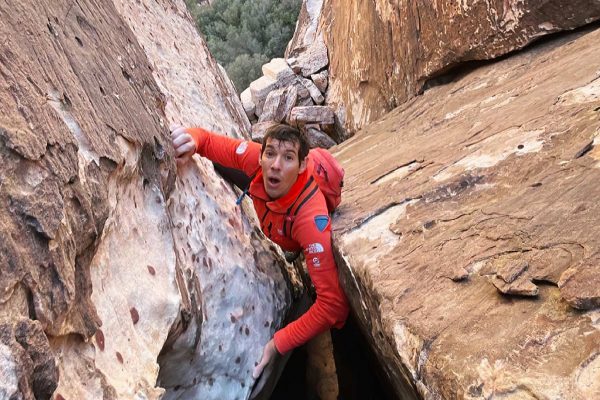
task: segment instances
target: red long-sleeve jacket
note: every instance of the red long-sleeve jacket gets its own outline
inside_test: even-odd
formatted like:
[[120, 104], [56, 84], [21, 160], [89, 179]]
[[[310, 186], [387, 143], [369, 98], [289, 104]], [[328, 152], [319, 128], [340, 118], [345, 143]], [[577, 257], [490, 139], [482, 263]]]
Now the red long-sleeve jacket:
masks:
[[[242, 170], [248, 176], [255, 176], [250, 185], [249, 192], [261, 224], [262, 231], [273, 241], [289, 252], [303, 249], [310, 277], [316, 289], [316, 301], [305, 314], [274, 334], [274, 340], [277, 350], [283, 354], [294, 348], [303, 344], [320, 333], [332, 327], [340, 328], [348, 317], [349, 308], [347, 299], [340, 285], [331, 244], [331, 226], [325, 199], [312, 177], [312, 172], [308, 168], [302, 173], [287, 194], [276, 200], [270, 199], [265, 190], [259, 162], [261, 146], [254, 142], [235, 139], [215, 134], [200, 128], [187, 128], [186, 130], [194, 139], [197, 153], [226, 167]], [[292, 213], [287, 213], [290, 206]]]

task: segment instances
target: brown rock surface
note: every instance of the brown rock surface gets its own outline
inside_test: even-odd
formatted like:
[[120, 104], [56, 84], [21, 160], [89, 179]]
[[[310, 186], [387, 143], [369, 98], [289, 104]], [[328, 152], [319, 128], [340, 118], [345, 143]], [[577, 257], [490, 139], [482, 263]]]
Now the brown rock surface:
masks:
[[282, 322], [297, 280], [289, 284], [284, 262], [270, 250], [272, 245], [256, 231], [253, 212], [235, 205], [236, 194], [215, 173], [209, 161], [195, 159], [177, 171], [172, 157], [168, 126], [172, 123], [200, 125], [226, 134], [249, 137], [250, 126], [232, 84], [207, 51], [181, 1], [100, 2], [84, 0], [78, 2], [42, 1], [11, 1], [0, 3], [0, 292], [0, 398], [48, 398], [53, 392], [56, 399], [206, 398], [247, 397], [254, 383], [250, 373], [265, 344]]
[[320, 400], [337, 400], [339, 395], [338, 380], [336, 373], [336, 367], [333, 352], [333, 348], [331, 336], [329, 330], [315, 337], [306, 344], [307, 358], [306, 378], [307, 386], [311, 387]]
[[562, 274], [558, 285], [561, 291], [562, 297], [572, 306], [578, 309], [586, 310], [600, 307], [600, 257], [597, 255], [586, 260], [579, 265], [573, 266]]
[[[382, 118], [336, 148], [336, 154], [346, 171], [343, 201], [334, 220], [334, 235], [343, 282], [356, 315], [401, 398], [522, 398], [585, 399], [600, 398], [600, 311], [598, 307], [598, 252], [600, 248], [600, 155], [598, 148], [600, 129], [600, 30], [587, 31], [547, 42], [502, 61], [473, 70], [452, 83], [430, 89]], [[500, 294], [487, 278], [496, 278], [509, 285], [523, 279], [538, 290], [536, 299]]]
[[[425, 2], [415, 0], [398, 2], [376, 1], [324, 1], [319, 28], [324, 34], [330, 57], [330, 84], [327, 104], [335, 104], [344, 109], [346, 129], [354, 132], [419, 93], [426, 81], [465, 61], [491, 59], [521, 48], [545, 35], [581, 26], [600, 18], [600, 3], [592, 0], [568, 0], [545, 2], [530, 0], [458, 1], [437, 0]], [[300, 21], [299, 27], [309, 26], [309, 21]]]

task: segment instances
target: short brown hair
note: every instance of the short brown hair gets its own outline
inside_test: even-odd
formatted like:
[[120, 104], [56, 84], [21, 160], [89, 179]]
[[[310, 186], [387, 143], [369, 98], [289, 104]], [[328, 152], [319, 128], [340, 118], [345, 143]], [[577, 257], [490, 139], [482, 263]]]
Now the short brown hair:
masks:
[[283, 142], [297, 143], [299, 144], [299, 148], [298, 152], [299, 162], [302, 162], [308, 154], [309, 150], [309, 144], [305, 135], [299, 130], [293, 127], [283, 124], [275, 124], [267, 129], [262, 141], [261, 156], [264, 153], [268, 139], [276, 139]]

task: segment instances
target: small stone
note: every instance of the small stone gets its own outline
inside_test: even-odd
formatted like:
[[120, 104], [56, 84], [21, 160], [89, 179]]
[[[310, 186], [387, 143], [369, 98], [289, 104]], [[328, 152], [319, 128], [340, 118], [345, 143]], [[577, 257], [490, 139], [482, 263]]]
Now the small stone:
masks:
[[275, 124], [273, 121], [267, 121], [263, 122], [259, 122], [253, 125], [252, 127], [252, 131], [251, 136], [253, 141], [258, 143], [262, 143], [263, 138], [266, 132], [266, 130]]
[[269, 93], [277, 87], [277, 81], [274, 80], [268, 77], [262, 76], [250, 84], [251, 98], [255, 105], [255, 114], [259, 117], [262, 113], [262, 108], [267, 97]]
[[461, 267], [457, 267], [451, 272], [450, 279], [455, 282], [463, 281], [469, 277], [469, 273], [465, 268]]
[[295, 86], [288, 86], [288, 87], [275, 90], [268, 94], [264, 105], [262, 113], [259, 119], [259, 123], [269, 121], [280, 122], [285, 120], [296, 103], [297, 95], [297, 90]]
[[319, 90], [323, 93], [325, 93], [328, 86], [328, 71], [326, 70], [315, 74], [311, 74], [311, 78], [314, 83]]
[[318, 87], [314, 84], [314, 82], [308, 79], [303, 78], [299, 78], [300, 82], [308, 91], [310, 95], [315, 104], [321, 104], [324, 102], [324, 98], [321, 92]]
[[282, 58], [274, 58], [268, 63], [263, 65], [262, 68], [263, 75], [269, 78], [284, 83], [287, 79], [288, 83], [293, 78], [295, 74], [286, 61]]
[[539, 291], [538, 287], [530, 281], [529, 277], [525, 276], [521, 276], [513, 282], [508, 283], [501, 278], [496, 276], [491, 278], [491, 282], [501, 293], [512, 295], [529, 296], [533, 297], [538, 295]]

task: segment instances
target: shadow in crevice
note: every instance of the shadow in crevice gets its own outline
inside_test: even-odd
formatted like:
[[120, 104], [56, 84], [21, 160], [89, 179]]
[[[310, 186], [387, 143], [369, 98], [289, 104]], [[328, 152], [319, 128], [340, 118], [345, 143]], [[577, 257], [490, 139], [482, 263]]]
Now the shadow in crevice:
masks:
[[[338, 376], [339, 400], [397, 400], [390, 383], [386, 381], [384, 372], [375, 356], [361, 332], [352, 314], [351, 314], [342, 330], [332, 329], [331, 333], [335, 356], [336, 368]], [[291, 356], [270, 398], [272, 400], [320, 400], [314, 389], [310, 387], [306, 378], [307, 360], [308, 356], [305, 346], [300, 346]]]

